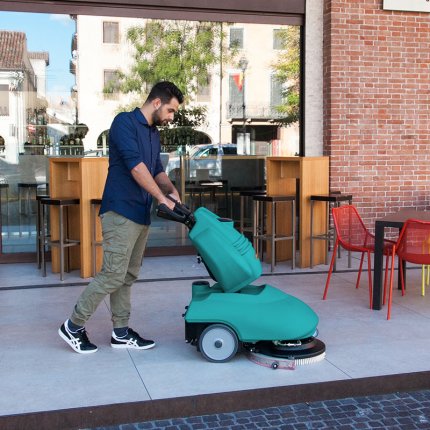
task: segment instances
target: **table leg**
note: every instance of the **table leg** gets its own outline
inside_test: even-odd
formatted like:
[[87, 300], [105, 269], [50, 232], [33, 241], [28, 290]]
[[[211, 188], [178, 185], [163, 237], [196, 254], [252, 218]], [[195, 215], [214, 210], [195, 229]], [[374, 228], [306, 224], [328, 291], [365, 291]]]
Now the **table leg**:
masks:
[[374, 264], [374, 269], [373, 292], [373, 303], [372, 308], [375, 310], [381, 310], [382, 306], [382, 280], [383, 258], [384, 227], [381, 223], [375, 222], [375, 241]]
[[[402, 263], [404, 287], [406, 290], [406, 261], [402, 259]], [[402, 282], [401, 277], [402, 279], [400, 268], [399, 266], [398, 271], [398, 289], [401, 290], [402, 288]], [[399, 232], [400, 234], [401, 229], [400, 227]]]

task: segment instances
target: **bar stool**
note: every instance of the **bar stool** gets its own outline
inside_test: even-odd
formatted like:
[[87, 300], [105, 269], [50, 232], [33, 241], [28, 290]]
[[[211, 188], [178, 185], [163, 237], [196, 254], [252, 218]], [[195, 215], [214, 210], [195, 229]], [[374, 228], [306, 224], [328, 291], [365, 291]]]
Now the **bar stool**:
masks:
[[[62, 282], [64, 275], [65, 249], [74, 246], [78, 246], [81, 241], [72, 239], [68, 238], [67, 220], [64, 224], [64, 215], [63, 211], [66, 207], [66, 211], [69, 206], [80, 204], [80, 198], [71, 198], [63, 197], [61, 198], [47, 198], [41, 199], [41, 205], [42, 225], [47, 225], [47, 220], [45, 206], [56, 206], [59, 210], [59, 240], [54, 240], [48, 239], [44, 228], [41, 229], [42, 253], [41, 252], [43, 271], [43, 276], [46, 277], [46, 268], [45, 245], [49, 245], [52, 247], [60, 247], [60, 279]], [[67, 272], [69, 269], [69, 264], [67, 264]], [[65, 217], [67, 218], [67, 212]]]
[[103, 199], [90, 199], [91, 209], [91, 240], [92, 262], [92, 276], [94, 277], [96, 274], [96, 247], [102, 246], [103, 242], [101, 241], [97, 241], [97, 225], [96, 220], [97, 222], [96, 208], [101, 205]]
[[[27, 182], [23, 183], [17, 183], [18, 189], [19, 210], [20, 214], [31, 214], [31, 194], [37, 195], [38, 188], [43, 186], [47, 187], [48, 184], [44, 182]], [[25, 200], [25, 211], [22, 211], [22, 204]]]
[[[330, 227], [330, 204], [338, 208], [342, 202], [347, 202], [350, 206], [352, 203], [352, 195], [348, 194], [343, 194], [335, 191], [328, 194], [318, 195], [310, 195], [310, 201], [311, 205], [310, 212], [310, 268], [313, 268], [313, 240], [326, 240], [327, 250], [325, 257], [325, 264], [328, 265], [328, 254], [330, 242], [335, 239], [335, 229]], [[322, 202], [326, 204], [327, 220], [326, 233], [313, 235], [313, 221], [314, 215], [313, 211], [315, 202]], [[348, 250], [348, 268], [351, 268], [351, 252]], [[334, 271], [336, 271], [336, 260], [335, 258]]]
[[38, 269], [42, 268], [41, 267], [42, 261], [41, 259], [43, 242], [42, 239], [42, 229], [45, 229], [45, 239], [50, 237], [46, 230], [47, 226], [49, 223], [49, 221], [45, 224], [42, 217], [42, 207], [41, 200], [44, 199], [49, 198], [49, 195], [36, 195], [37, 206], [36, 221], [36, 243], [37, 261]]
[[[17, 184], [18, 190], [18, 201], [19, 223], [19, 235], [22, 236], [22, 224], [23, 226], [22, 217], [24, 214], [27, 218], [28, 224], [28, 233], [31, 237], [31, 219], [32, 215], [37, 214], [37, 209], [33, 213], [32, 205], [32, 201], [36, 201], [36, 197], [38, 193], [39, 188], [43, 187], [45, 193], [49, 185], [45, 182], [21, 182]], [[34, 199], [31, 197], [34, 196]]]
[[200, 193], [200, 202], [205, 195], [209, 195], [210, 199], [209, 203], [213, 206], [213, 211], [219, 212], [221, 208], [219, 207], [218, 202], [217, 196], [218, 190], [224, 194], [225, 210], [225, 214], [227, 217], [228, 197], [228, 180], [220, 179], [218, 180], [199, 180], [198, 184], [201, 190]]
[[9, 227], [9, 184], [7, 183], [0, 183], [0, 216], [3, 216], [3, 213], [1, 209], [2, 208], [3, 194], [3, 190], [5, 190], [6, 202], [6, 223], [5, 225]]
[[239, 230], [242, 235], [245, 231], [254, 234], [254, 218], [253, 214], [254, 210], [253, 208], [250, 218], [246, 217], [246, 208], [248, 205], [249, 200], [253, 201], [253, 197], [256, 196], [265, 195], [266, 193], [265, 189], [248, 189], [239, 193], [240, 199], [240, 211]]
[[[295, 270], [295, 254], [296, 250], [295, 237], [296, 211], [295, 206], [296, 199], [295, 195], [274, 196], [260, 195], [253, 195], [254, 210], [253, 231], [254, 247], [258, 256], [259, 254], [259, 241], [271, 241], [271, 272], [273, 272], [276, 261], [276, 241], [292, 240], [292, 269]], [[291, 209], [292, 231], [290, 235], [281, 234], [277, 233], [276, 216], [277, 205], [287, 203], [291, 203]], [[267, 225], [264, 213], [265, 209], [267, 209], [266, 204], [271, 204], [271, 233], [268, 232]], [[261, 219], [261, 223], [259, 226], [260, 214], [262, 215]]]
[[246, 191], [261, 190], [261, 194], [265, 194], [266, 187], [264, 186], [234, 186], [230, 187], [230, 196], [229, 215], [230, 219], [235, 220], [234, 215], [234, 200], [235, 196], [239, 196], [240, 198], [240, 193]]
[[186, 198], [189, 197], [189, 201], [187, 201], [187, 202], [189, 206], [192, 210], [196, 209], [198, 207], [202, 206], [202, 202], [203, 200], [202, 198], [203, 188], [199, 185], [194, 182], [188, 182], [190, 183], [186, 183], [185, 194], [186, 194]]

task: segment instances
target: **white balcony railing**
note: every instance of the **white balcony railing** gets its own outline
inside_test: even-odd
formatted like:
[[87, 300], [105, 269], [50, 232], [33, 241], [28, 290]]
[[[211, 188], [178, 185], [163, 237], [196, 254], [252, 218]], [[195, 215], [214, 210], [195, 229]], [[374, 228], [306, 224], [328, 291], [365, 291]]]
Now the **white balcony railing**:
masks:
[[283, 117], [283, 115], [279, 113], [274, 105], [246, 105], [244, 110], [242, 103], [233, 103], [227, 102], [226, 106], [227, 116], [228, 119], [258, 119], [262, 120], [279, 119]]

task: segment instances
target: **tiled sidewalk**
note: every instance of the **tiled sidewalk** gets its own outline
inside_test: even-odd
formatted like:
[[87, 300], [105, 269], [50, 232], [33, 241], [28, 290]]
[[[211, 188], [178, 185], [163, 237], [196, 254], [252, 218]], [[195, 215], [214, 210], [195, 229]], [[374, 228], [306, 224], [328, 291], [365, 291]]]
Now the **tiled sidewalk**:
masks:
[[[265, 265], [264, 275], [256, 283], [267, 283], [300, 299], [311, 306], [319, 316], [320, 338], [327, 346], [326, 360], [307, 366], [299, 366], [293, 371], [268, 369], [253, 363], [241, 352], [231, 362], [219, 365], [207, 362], [195, 348], [184, 342], [183, 308], [189, 303], [192, 280], [208, 277], [205, 268], [192, 256], [170, 258], [146, 258], [139, 281], [133, 289], [133, 328], [156, 339], [157, 347], [150, 351], [117, 351], [109, 347], [111, 324], [108, 301], [100, 306], [87, 327], [92, 341], [99, 346], [99, 352], [88, 358], [75, 353], [58, 337], [57, 331], [88, 281], [80, 278], [77, 272], [68, 274], [62, 283], [54, 273], [42, 278], [34, 264], [2, 265], [0, 273], [0, 314], [2, 318], [2, 338], [0, 378], [3, 395], [0, 399], [0, 430], [42, 429], [69, 430], [103, 428], [111, 430], [133, 430], [141, 428], [199, 429], [282, 428], [288, 429], [327, 428], [342, 429], [375, 428], [430, 429], [428, 413], [428, 394], [412, 394], [393, 396], [387, 393], [430, 390], [430, 341], [428, 334], [430, 323], [430, 294], [421, 297], [421, 269], [409, 270], [407, 294], [403, 297], [396, 289], [392, 320], [386, 321], [386, 311], [371, 311], [368, 307], [368, 292], [365, 275], [360, 289], [355, 288], [356, 270], [360, 260], [354, 258], [352, 270], [346, 267], [346, 257], [339, 260], [339, 272], [333, 275], [328, 300], [320, 300], [327, 274], [324, 266], [316, 266], [313, 270], [297, 269], [292, 272], [289, 264], [279, 265], [271, 275]], [[34, 337], [34, 327], [38, 327], [38, 336]], [[383, 407], [383, 414], [378, 418], [377, 412]], [[86, 383], [76, 384], [77, 377]], [[383, 397], [361, 397], [376, 394]], [[27, 341], [17, 343], [18, 337]]]
[[92, 430], [139, 430], [143, 429], [160, 430], [219, 430], [240, 430], [263, 429], [296, 430], [318, 429], [343, 430], [380, 429], [401, 430], [430, 429], [430, 390], [416, 392], [381, 395], [296, 404], [270, 408], [209, 415], [194, 417], [169, 419], [106, 427], [100, 427]]

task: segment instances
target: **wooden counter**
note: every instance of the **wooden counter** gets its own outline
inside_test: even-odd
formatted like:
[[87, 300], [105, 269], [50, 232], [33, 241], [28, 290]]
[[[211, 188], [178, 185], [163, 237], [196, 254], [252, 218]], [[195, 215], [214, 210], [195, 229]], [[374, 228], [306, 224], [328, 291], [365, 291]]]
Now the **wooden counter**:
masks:
[[[80, 246], [69, 248], [70, 256], [70, 269], [80, 269], [82, 278], [87, 278], [91, 276], [92, 259], [91, 252], [91, 209], [90, 200], [94, 198], [101, 198], [106, 180], [108, 168], [108, 158], [104, 157], [53, 157], [49, 159], [50, 183], [50, 194], [52, 198], [65, 197], [75, 197], [80, 199], [79, 207], [70, 207], [68, 227], [70, 238], [80, 239]], [[53, 239], [58, 239], [58, 212], [52, 207], [51, 214], [51, 230]], [[59, 252], [58, 248], [52, 248], [52, 272], [59, 273]], [[98, 246], [97, 253], [98, 266], [100, 266], [102, 251]], [[98, 238], [100, 238], [100, 225], [98, 225]]]
[[[267, 157], [266, 161], [267, 177], [267, 195], [287, 195], [296, 194], [299, 217], [299, 234], [298, 249], [300, 254], [298, 265], [302, 268], [309, 267], [310, 263], [310, 194], [325, 194], [329, 192], [329, 157]], [[314, 234], [320, 234], [326, 231], [326, 215], [325, 205], [314, 205]], [[291, 225], [291, 219], [290, 210], [285, 208], [281, 205], [277, 214], [278, 231], [287, 233]], [[326, 250], [324, 241], [314, 241], [314, 264], [324, 263]], [[291, 259], [291, 245], [287, 242], [278, 242], [277, 247], [277, 260]]]

